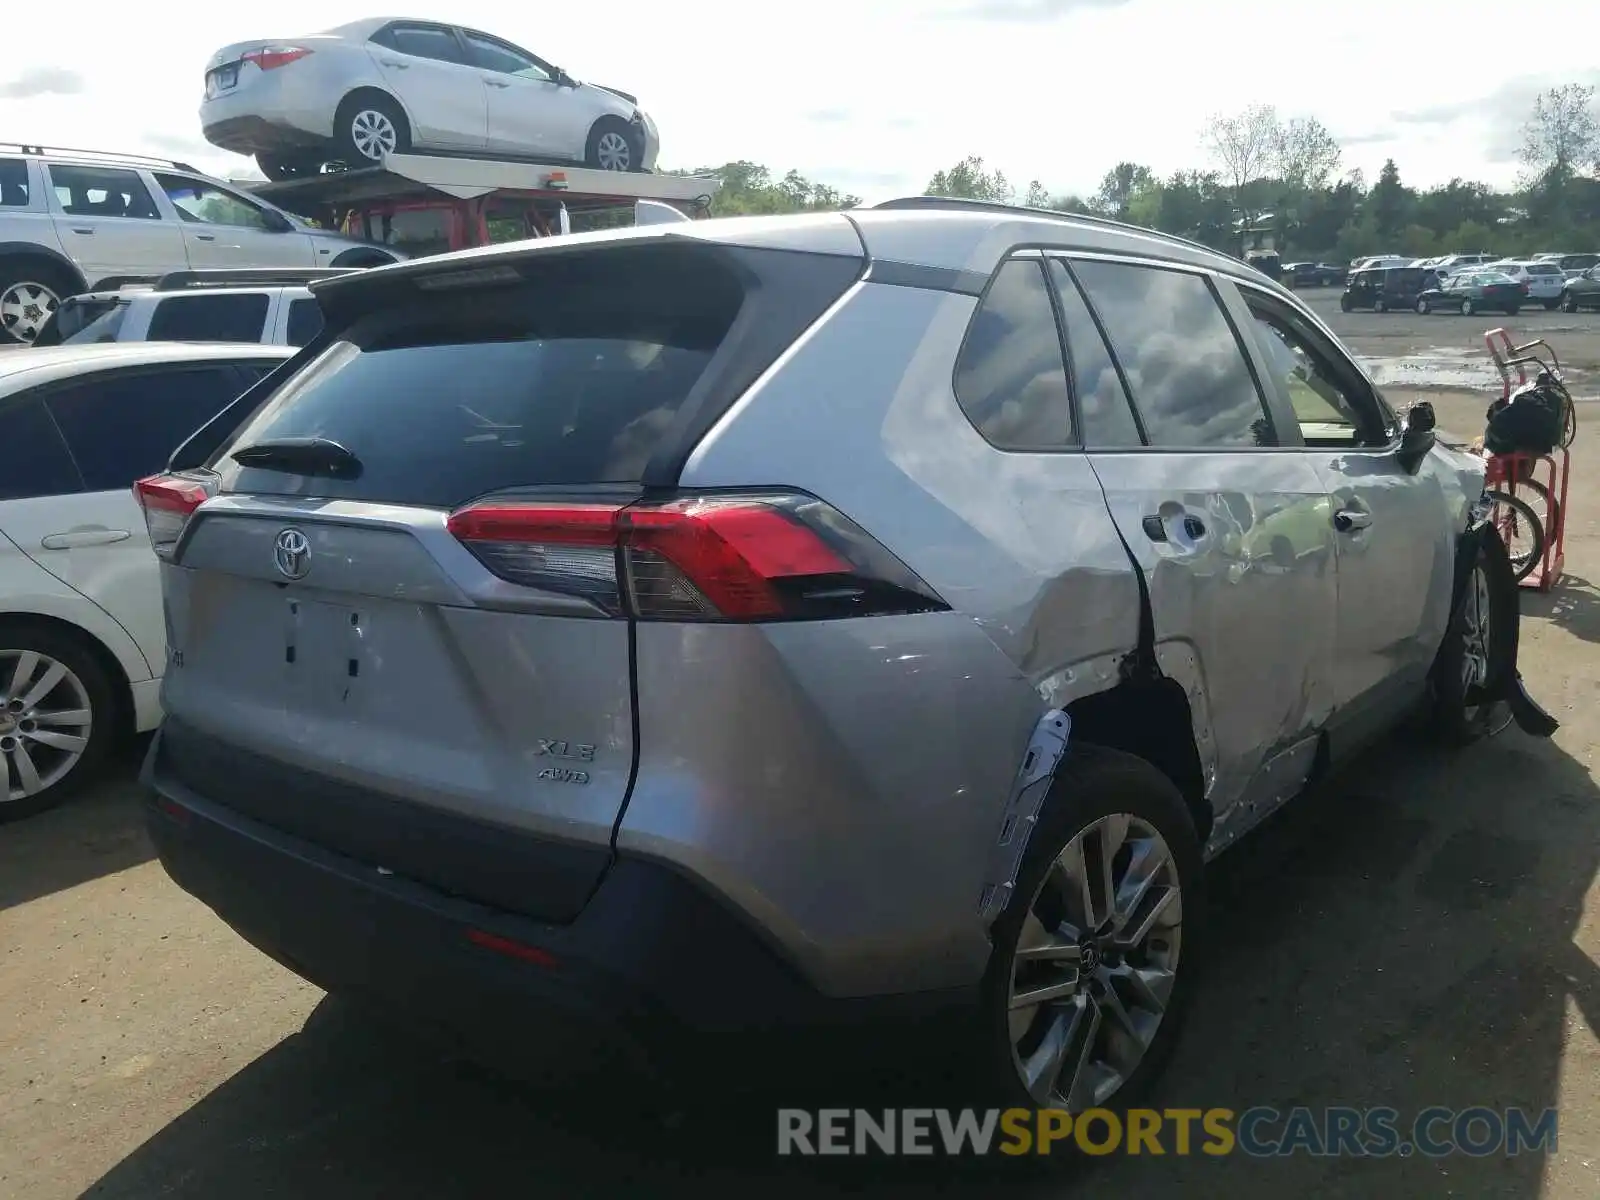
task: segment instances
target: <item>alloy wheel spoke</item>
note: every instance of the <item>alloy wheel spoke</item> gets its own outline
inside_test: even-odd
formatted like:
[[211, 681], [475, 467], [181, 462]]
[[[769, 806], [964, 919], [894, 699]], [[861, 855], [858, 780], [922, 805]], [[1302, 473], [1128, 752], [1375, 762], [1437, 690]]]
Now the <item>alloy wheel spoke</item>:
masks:
[[36, 710], [31, 717], [38, 725], [61, 727], [84, 727], [92, 724], [92, 712], [87, 709]]
[[1085, 1017], [1081, 1023], [1085, 1026], [1079, 1042], [1080, 1047], [1074, 1059], [1071, 1075], [1066, 1088], [1062, 1089], [1068, 1111], [1078, 1112], [1097, 1105], [1099, 1098], [1099, 1078], [1101, 1073], [1095, 1060], [1095, 1051], [1102, 1022], [1101, 1008], [1096, 1004], [1088, 1003], [1084, 1007]]
[[1174, 923], [1172, 919], [1180, 914], [1172, 911], [1179, 906], [1179, 894], [1176, 888], [1166, 887], [1155, 893], [1154, 899], [1147, 904], [1147, 909], [1136, 927], [1122, 930], [1115, 943], [1123, 948], [1135, 948], [1143, 945], [1153, 931], [1160, 926]]
[[1081, 1002], [1060, 1009], [1051, 1015], [1050, 1022], [1041, 1041], [1023, 1064], [1023, 1074], [1029, 1093], [1042, 1103], [1047, 1103], [1055, 1087], [1068, 1052], [1074, 1040], [1074, 1035], [1089, 1007]]
[[1154, 837], [1136, 841], [1131, 862], [1118, 890], [1113, 920], [1113, 930], [1121, 933], [1139, 910], [1163, 869], [1170, 860], [1165, 844]]
[[37, 769], [25, 745], [18, 741], [9, 754], [14, 770], [24, 796], [33, 795], [41, 789], [42, 781]]
[[10, 680], [4, 692], [0, 697], [8, 700], [21, 695], [24, 689], [38, 667], [40, 656], [33, 651], [24, 651], [19, 656]]
[[80, 754], [88, 745], [88, 738], [84, 736], [40, 729], [22, 732], [21, 738], [71, 754]]
[[23, 711], [31, 710], [53, 690], [67, 675], [67, 668], [59, 662], [51, 661], [49, 665], [33, 684], [25, 696], [21, 697]]

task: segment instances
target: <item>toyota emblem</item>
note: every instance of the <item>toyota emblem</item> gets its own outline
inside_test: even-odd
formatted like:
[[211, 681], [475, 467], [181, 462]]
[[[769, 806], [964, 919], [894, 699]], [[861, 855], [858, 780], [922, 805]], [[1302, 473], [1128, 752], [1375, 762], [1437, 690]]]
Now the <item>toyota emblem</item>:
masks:
[[310, 543], [305, 534], [297, 529], [289, 528], [281, 531], [276, 538], [274, 549], [274, 561], [280, 573], [287, 578], [293, 580], [301, 579], [308, 573], [310, 565]]

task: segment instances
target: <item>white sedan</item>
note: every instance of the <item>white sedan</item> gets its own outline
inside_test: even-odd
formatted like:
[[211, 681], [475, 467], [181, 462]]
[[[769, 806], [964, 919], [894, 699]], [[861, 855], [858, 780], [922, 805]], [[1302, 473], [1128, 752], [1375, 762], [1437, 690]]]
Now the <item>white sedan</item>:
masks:
[[223, 149], [255, 157], [264, 174], [275, 180], [315, 173], [330, 162], [351, 168], [379, 163], [389, 153], [439, 152], [577, 163], [611, 171], [652, 170], [659, 148], [658, 130], [631, 94], [573, 79], [566, 71], [502, 39], [474, 30], [440, 22], [371, 18], [291, 40], [258, 39], [225, 46], [208, 60], [200, 115], [205, 139]]

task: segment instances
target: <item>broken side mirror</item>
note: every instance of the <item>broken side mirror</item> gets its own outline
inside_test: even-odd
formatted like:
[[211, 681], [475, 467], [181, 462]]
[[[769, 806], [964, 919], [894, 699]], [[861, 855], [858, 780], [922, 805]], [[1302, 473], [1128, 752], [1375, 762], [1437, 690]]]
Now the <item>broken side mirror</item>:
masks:
[[1419, 401], [1409, 407], [1406, 411], [1402, 436], [1397, 457], [1403, 467], [1409, 472], [1414, 473], [1435, 443], [1436, 416], [1431, 402]]

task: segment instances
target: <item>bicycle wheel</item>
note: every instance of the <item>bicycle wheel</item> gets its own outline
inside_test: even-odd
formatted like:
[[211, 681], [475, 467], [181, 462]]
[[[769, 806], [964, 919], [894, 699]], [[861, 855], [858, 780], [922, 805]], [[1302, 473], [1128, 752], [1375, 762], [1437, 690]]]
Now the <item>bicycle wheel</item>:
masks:
[[1559, 503], [1546, 485], [1536, 479], [1529, 477], [1518, 481], [1513, 493], [1516, 498], [1524, 500], [1535, 515], [1547, 541], [1551, 539], [1559, 526]]
[[1486, 494], [1492, 503], [1488, 520], [1498, 531], [1507, 549], [1515, 580], [1520, 584], [1542, 560], [1545, 543], [1545, 529], [1532, 507], [1523, 498], [1492, 489]]

